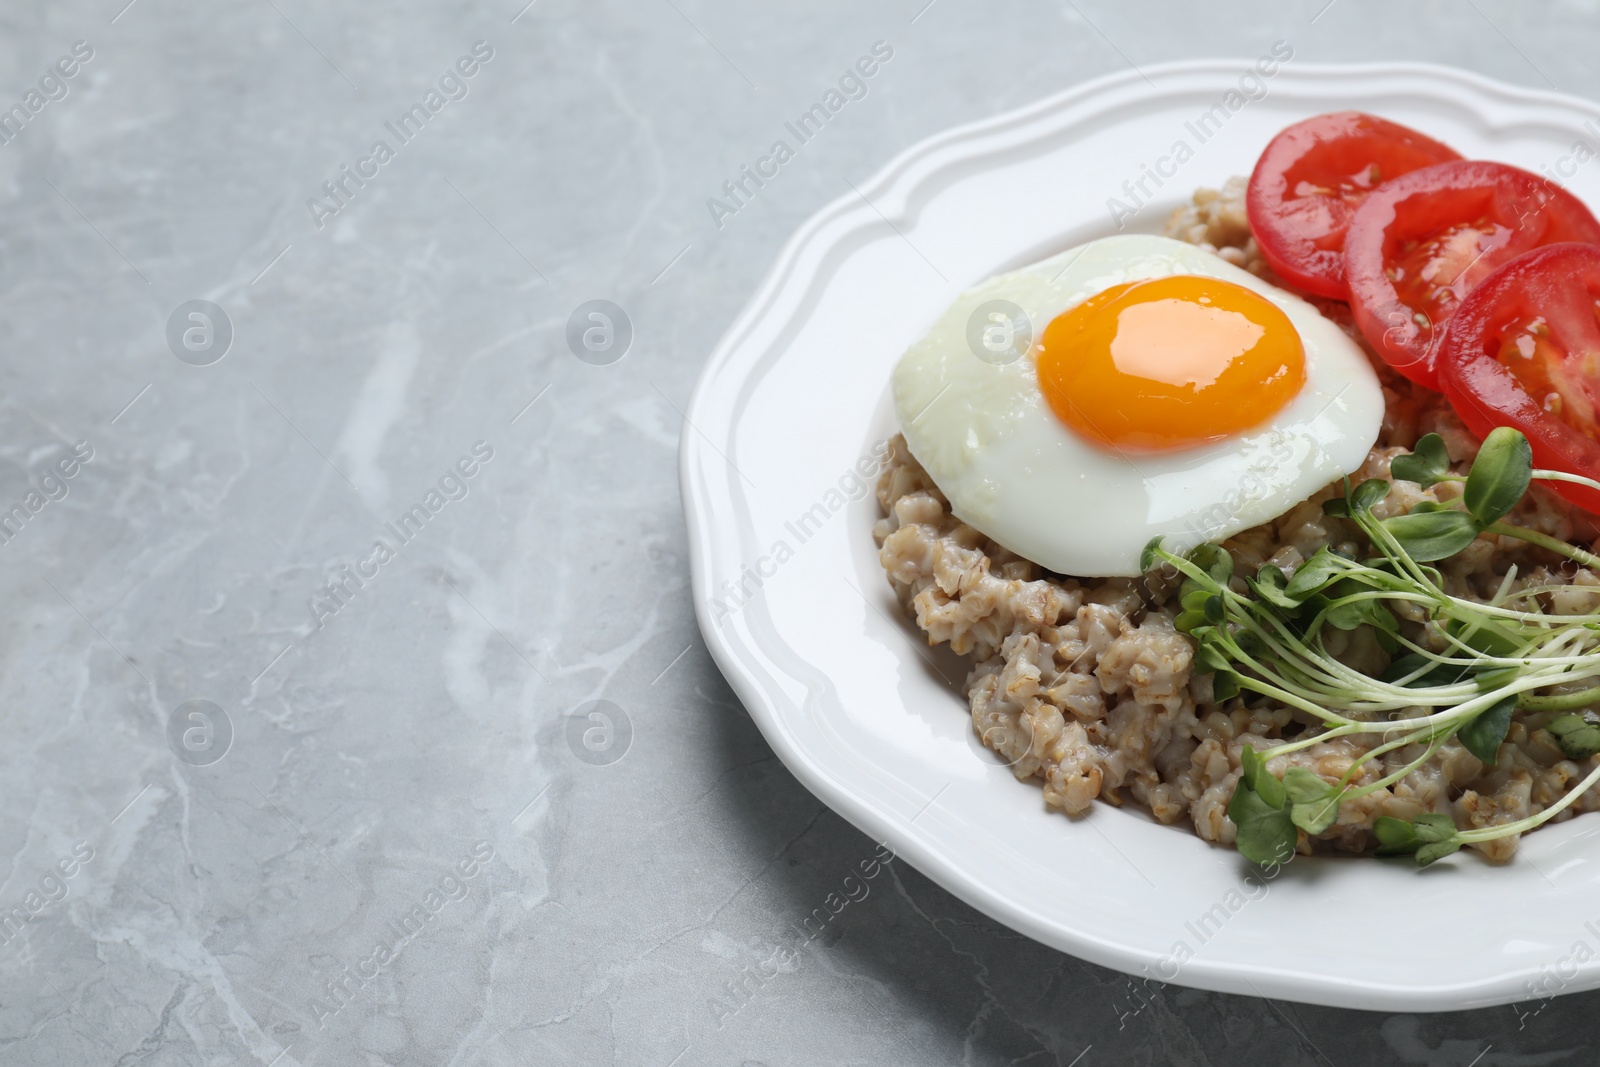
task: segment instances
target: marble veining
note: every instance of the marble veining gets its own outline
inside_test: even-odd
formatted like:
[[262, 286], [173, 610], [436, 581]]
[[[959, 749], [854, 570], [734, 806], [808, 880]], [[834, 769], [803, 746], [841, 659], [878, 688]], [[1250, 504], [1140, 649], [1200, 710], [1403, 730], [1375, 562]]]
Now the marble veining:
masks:
[[[702, 361], [796, 226], [911, 143], [1101, 74], [1174, 58], [1257, 54], [1284, 38], [1306, 62], [1396, 58], [1452, 63], [1523, 85], [1600, 96], [1596, 4], [1565, 0], [1528, 21], [1508, 0], [1376, 6], [1357, 0], [1191, 5], [924, 0], [740, 5], [718, 0], [317, 5], [297, 0], [193, 8], [158, 0], [69, 1], [8, 11], [0, 47], [0, 157], [0, 502], [27, 515], [0, 547], [0, 1063], [24, 1065], [975, 1064], [1403, 1064], [1520, 1067], [1593, 1061], [1592, 994], [1545, 998], [1498, 1010], [1420, 1017], [1348, 1012], [1143, 984], [1041, 947], [964, 906], [820, 805], [775, 759], [707, 655], [691, 612], [675, 460], [683, 407]], [[788, 126], [835, 90], [848, 104], [801, 140]], [[1374, 931], [1374, 966], [1391, 939]]]

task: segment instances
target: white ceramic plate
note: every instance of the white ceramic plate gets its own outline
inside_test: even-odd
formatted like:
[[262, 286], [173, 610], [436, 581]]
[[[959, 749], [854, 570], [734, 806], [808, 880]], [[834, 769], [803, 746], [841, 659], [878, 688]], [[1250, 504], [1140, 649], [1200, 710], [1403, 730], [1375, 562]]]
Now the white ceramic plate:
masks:
[[[1600, 205], [1600, 161], [1575, 164], [1574, 142], [1600, 147], [1600, 109], [1575, 99], [1517, 89], [1451, 69], [1413, 65], [1314, 66], [1290, 60], [1272, 78], [1244, 82], [1254, 100], [1226, 108], [1253, 61], [1186, 62], [1098, 80], [1022, 110], [948, 132], [916, 146], [803, 225], [707, 364], [689, 407], [680, 456], [697, 613], [710, 651], [789, 770], [844, 817], [974, 907], [1041, 942], [1102, 965], [1201, 988], [1365, 1009], [1431, 1011], [1499, 1004], [1600, 986], [1600, 817], [1586, 816], [1533, 834], [1509, 867], [1460, 855], [1427, 870], [1367, 860], [1298, 859], [1271, 882], [1246, 881], [1251, 868], [1236, 854], [1130, 810], [1100, 805], [1080, 821], [1046, 809], [1037, 784], [1018, 782], [974, 737], [959, 684], [965, 667], [942, 650], [929, 650], [899, 613], [869, 535], [877, 504], [858, 491], [851, 471], [895, 428], [885, 386], [892, 363], [963, 287], [1115, 229], [1107, 201], [1153, 168], [1183, 139], [1194, 153], [1157, 187], [1127, 229], [1157, 232], [1168, 211], [1196, 189], [1249, 171], [1262, 146], [1285, 124], [1318, 112], [1351, 108], [1376, 112], [1448, 142], [1464, 154], [1555, 172], [1590, 205]], [[1197, 134], [1199, 118], [1216, 103], [1225, 117]]]

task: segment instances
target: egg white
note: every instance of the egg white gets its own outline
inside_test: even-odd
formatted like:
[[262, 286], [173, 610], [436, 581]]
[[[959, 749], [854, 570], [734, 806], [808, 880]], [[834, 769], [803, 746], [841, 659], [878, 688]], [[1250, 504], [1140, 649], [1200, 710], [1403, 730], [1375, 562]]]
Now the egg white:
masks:
[[[962, 294], [895, 366], [892, 384], [896, 412], [909, 448], [950, 502], [955, 515], [1012, 551], [1058, 573], [1088, 577], [1137, 575], [1142, 548], [1157, 535], [1172, 552], [1222, 538], [1281, 515], [1322, 487], [1359, 468], [1378, 436], [1385, 407], [1378, 379], [1359, 346], [1312, 305], [1195, 246], [1160, 236], [1122, 235], [1089, 242], [1030, 266], [994, 278]], [[1055, 416], [1040, 390], [1032, 351], [1001, 365], [978, 358], [968, 340], [969, 323], [981, 305], [994, 300], [1010, 301], [1026, 314], [1035, 341], [1053, 317], [1112, 285], [1178, 274], [1202, 275], [1236, 283], [1269, 299], [1287, 315], [1303, 341], [1307, 382], [1291, 402], [1251, 430], [1195, 448], [1156, 454], [1116, 453], [1079, 436]]]

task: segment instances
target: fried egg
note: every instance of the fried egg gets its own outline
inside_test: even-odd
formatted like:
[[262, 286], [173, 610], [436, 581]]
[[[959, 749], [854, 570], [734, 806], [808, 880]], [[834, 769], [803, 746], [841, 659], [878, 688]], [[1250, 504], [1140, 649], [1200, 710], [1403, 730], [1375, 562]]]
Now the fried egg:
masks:
[[1159, 535], [1168, 551], [1182, 552], [1270, 520], [1361, 465], [1378, 436], [1385, 404], [1377, 376], [1359, 346], [1311, 305], [1198, 247], [1157, 236], [1123, 235], [1092, 241], [1020, 270], [1000, 275], [962, 294], [898, 362], [892, 384], [896, 413], [907, 444], [962, 520], [1013, 552], [1058, 573], [1088, 577], [1137, 575], [1143, 546]]

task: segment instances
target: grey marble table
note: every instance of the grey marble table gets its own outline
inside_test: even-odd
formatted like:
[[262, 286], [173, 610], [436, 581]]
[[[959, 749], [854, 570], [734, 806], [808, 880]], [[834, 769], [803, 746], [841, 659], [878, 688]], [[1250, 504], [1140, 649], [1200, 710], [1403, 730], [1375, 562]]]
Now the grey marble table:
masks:
[[[874, 845], [805, 791], [773, 756], [707, 655], [692, 615], [674, 458], [684, 404], [702, 359], [804, 217], [919, 139], [1111, 71], [1182, 57], [1258, 54], [1282, 37], [1306, 60], [1417, 58], [1457, 64], [1517, 83], [1600, 97], [1600, 24], [1593, 0], [1518, 8], [1508, 2], [1383, 4], [1351, 0], [1215, 5], [963, 0], [739, 4], [721, 0], [389, 2], [70, 0], [8, 6], [0, 23], [0, 418], [0, 790], [0, 1063], [25, 1065], [976, 1064], [1424, 1064], [1433, 1067], [1594, 1063], [1594, 994], [1460, 1015], [1391, 1017], [1176, 989], [1141, 1000], [1124, 977], [1043, 948], [975, 913], [902, 863], [889, 863], [823, 936], [770, 962]], [[732, 213], [707, 206], [815, 97], [879, 40], [893, 50], [860, 99]], [[616, 333], [569, 345], [569, 319], [593, 299], [617, 304]]]

